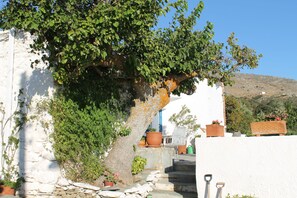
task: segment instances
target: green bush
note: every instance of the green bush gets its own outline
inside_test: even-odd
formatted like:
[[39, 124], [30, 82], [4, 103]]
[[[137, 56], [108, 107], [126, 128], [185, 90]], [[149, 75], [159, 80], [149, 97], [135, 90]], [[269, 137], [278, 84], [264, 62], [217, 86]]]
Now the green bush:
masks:
[[100, 78], [96, 75], [95, 71], [89, 71], [76, 82], [64, 85], [58, 89], [57, 93], [50, 106], [50, 112], [54, 121], [53, 145], [55, 156], [59, 163], [65, 169], [66, 177], [74, 181], [82, 181], [91, 182], [103, 174], [105, 169], [103, 163], [104, 154], [109, 150], [112, 144], [118, 136], [124, 136], [130, 134], [130, 129], [125, 127], [126, 109], [129, 104], [128, 101], [130, 96], [121, 97], [120, 93], [121, 89], [111, 89], [109, 87], [124, 86], [112, 80]]
[[227, 131], [240, 131], [249, 135], [250, 133], [250, 123], [254, 121], [261, 121], [266, 120], [267, 116], [272, 115], [277, 115], [286, 114], [287, 129], [288, 131], [287, 135], [297, 135], [297, 96], [287, 97], [270, 97], [266, 98], [260, 97], [256, 97], [251, 99], [241, 98], [237, 98], [233, 96], [226, 96], [226, 111]]
[[240, 131], [241, 133], [249, 135], [251, 133], [250, 128], [250, 123], [254, 121], [253, 114], [253, 112], [247, 101], [231, 96], [226, 96], [226, 113], [227, 131], [234, 131], [232, 132]]
[[51, 114], [53, 115], [55, 132], [53, 134], [54, 146], [53, 144], [56, 158], [62, 165], [67, 165], [66, 172], [67, 176], [75, 181], [80, 180], [85, 180], [89, 181], [98, 178], [102, 173], [103, 169], [100, 160], [101, 156], [108, 150], [113, 140], [117, 137], [118, 133], [112, 123], [117, 123], [117, 117], [111, 113], [110, 109], [105, 107], [87, 106], [83, 109], [79, 109], [78, 105], [71, 100], [67, 100], [61, 97], [54, 100], [52, 104]]
[[147, 163], [147, 159], [144, 158], [140, 156], [135, 156], [132, 163], [132, 174], [135, 175], [143, 171], [145, 166]]

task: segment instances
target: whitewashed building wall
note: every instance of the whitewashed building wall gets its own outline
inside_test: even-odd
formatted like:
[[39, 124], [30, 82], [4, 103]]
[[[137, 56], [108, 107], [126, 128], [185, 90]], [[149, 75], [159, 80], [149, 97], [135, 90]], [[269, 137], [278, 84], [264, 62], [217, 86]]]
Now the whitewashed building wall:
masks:
[[[163, 135], [170, 136], [173, 132], [175, 127], [174, 123], [170, 122], [169, 119], [174, 113], [178, 113], [185, 104], [190, 110], [190, 114], [197, 116], [197, 124], [200, 124], [201, 129], [205, 129], [207, 124], [211, 124], [213, 120], [220, 120], [222, 125], [225, 125], [224, 90], [223, 85], [218, 84], [211, 86], [208, 85], [208, 81], [204, 80], [199, 82], [196, 86], [197, 88], [194, 94], [190, 95], [182, 94], [179, 96], [175, 95], [171, 95], [170, 102], [165, 108], [164, 107], [155, 118], [151, 126], [162, 131]], [[203, 130], [199, 130], [195, 133], [200, 135], [207, 136]], [[189, 137], [188, 142], [193, 138], [193, 137]]]
[[[196, 179], [197, 189], [199, 197], [219, 197], [219, 190], [216, 185], [219, 181], [226, 183], [222, 190], [222, 197], [226, 197], [229, 193], [231, 198], [236, 195], [249, 195], [258, 198], [290, 198], [297, 197], [297, 136], [266, 136], [261, 137], [228, 137], [206, 138], [196, 138]], [[212, 174], [212, 179], [209, 186], [209, 195], [204, 177], [206, 174]]]
[[[37, 108], [36, 105], [40, 101], [49, 99], [53, 92], [53, 81], [51, 73], [45, 69], [45, 65], [40, 64], [37, 68], [30, 68], [31, 60], [33, 60], [38, 56], [30, 53], [30, 44], [32, 41], [30, 34], [25, 34], [21, 32], [16, 33], [13, 29], [10, 31], [0, 31], [0, 67], [1, 71], [0, 80], [0, 102], [3, 102], [7, 116], [12, 114], [17, 107], [19, 90], [23, 89], [27, 102], [30, 103], [28, 110], [28, 117], [36, 115]], [[15, 157], [15, 161], [19, 163], [19, 171], [25, 178], [24, 188], [22, 192], [28, 195], [33, 194], [48, 194], [52, 193], [60, 175], [60, 169], [54, 157], [49, 139], [49, 134], [52, 128], [45, 129], [40, 121], [45, 122], [51, 122], [51, 116], [45, 112], [38, 115], [38, 119], [31, 119], [26, 125], [23, 131], [19, 134], [20, 142], [20, 147], [19, 151]], [[5, 128], [5, 133], [9, 134], [13, 126], [13, 122]]]

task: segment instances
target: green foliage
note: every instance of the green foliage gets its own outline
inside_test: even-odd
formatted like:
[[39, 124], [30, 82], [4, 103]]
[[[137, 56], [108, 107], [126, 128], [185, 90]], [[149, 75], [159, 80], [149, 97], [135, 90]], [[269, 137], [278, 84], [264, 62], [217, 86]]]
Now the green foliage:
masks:
[[[56, 158], [62, 163], [68, 163], [72, 170], [78, 174], [84, 172], [88, 157], [92, 159], [99, 159], [117, 135], [127, 135], [128, 131], [121, 127], [123, 121], [113, 124], [122, 117], [119, 112], [128, 112], [132, 99], [135, 99], [132, 89], [127, 89], [128, 95], [128, 100], [123, 100], [117, 94], [124, 89], [114, 86], [114, 81], [120, 81], [124, 84], [133, 85], [142, 100], [156, 92], [145, 93], [147, 89], [153, 85], [157, 88], [169, 88], [166, 80], [171, 79], [179, 85], [175, 93], [193, 93], [195, 80], [194, 76], [201, 80], [207, 78], [210, 84], [218, 82], [230, 83], [233, 73], [244, 67], [256, 68], [260, 57], [255, 51], [244, 46], [239, 46], [232, 33], [225, 44], [213, 42], [214, 31], [212, 23], [208, 22], [206, 26], [195, 31], [194, 27], [201, 15], [204, 5], [201, 0], [189, 15], [187, 8], [187, 0], [180, 0], [173, 2], [166, 0], [113, 0], [109, 1], [87, 0], [78, 1], [74, 0], [63, 1], [49, 0], [34, 1], [30, 0], [21, 1], [9, 1], [0, 11], [0, 28], [5, 29], [15, 28], [18, 30], [27, 31], [34, 35], [34, 42], [31, 46], [32, 51], [42, 55], [42, 59], [52, 71], [55, 80], [61, 87], [62, 98], [58, 97], [52, 104], [52, 114], [55, 122], [54, 145]], [[172, 8], [175, 12], [171, 23], [168, 27], [160, 29], [156, 27], [159, 17], [168, 13]], [[99, 91], [103, 86], [118, 93], [111, 93], [105, 90]], [[84, 178], [88, 180], [95, 178], [95, 173], [93, 178]], [[34, 61], [32, 66], [39, 62]], [[74, 176], [79, 180], [83, 178]], [[88, 84], [83, 85], [88, 80]]]
[[297, 96], [287, 97], [271, 97], [267, 98], [257, 97], [250, 99], [240, 98], [236, 98], [232, 96], [226, 96], [226, 114], [228, 131], [240, 131], [249, 134], [250, 130], [250, 123], [253, 121], [261, 121], [273, 119], [277, 118], [281, 118], [282, 120], [286, 120], [287, 124], [288, 135], [297, 135]]
[[288, 133], [286, 134], [291, 135], [297, 135], [297, 99], [296, 97], [292, 97], [285, 101], [285, 108], [288, 115], [288, 117], [286, 121], [287, 123]]
[[197, 131], [200, 126], [201, 125], [197, 124], [197, 120], [196, 116], [190, 114], [191, 111], [190, 110], [186, 105], [183, 105], [181, 111], [176, 114], [175, 112], [169, 119], [169, 121], [173, 123], [178, 127], [185, 127], [190, 131], [195, 132], [193, 131]]
[[149, 128], [145, 131], [150, 132], [156, 132], [158, 131], [154, 128], [150, 127], [147, 127]]
[[227, 194], [226, 198], [255, 198], [255, 196], [249, 195], [241, 195], [235, 194], [237, 195], [233, 195], [231, 196], [228, 192], [228, 196]]
[[140, 156], [135, 156], [132, 163], [132, 171], [131, 171], [133, 175], [135, 175], [143, 171], [145, 166], [147, 163], [147, 159], [144, 158]]
[[238, 132], [238, 131], [244, 134], [250, 135], [251, 131], [250, 130], [250, 123], [254, 121], [252, 108], [251, 110], [248, 105], [244, 100], [236, 98], [232, 96], [226, 96], [225, 100], [226, 114], [227, 131], [231, 131]]
[[67, 176], [75, 181], [85, 180], [87, 181], [91, 181], [97, 178], [101, 175], [103, 170], [101, 158], [104, 153], [110, 148], [111, 144], [117, 136], [128, 133], [126, 127], [119, 128], [117, 123], [119, 122], [118, 117], [106, 106], [102, 105], [98, 107], [94, 105], [86, 106], [82, 109], [72, 100], [67, 100], [63, 97], [59, 97], [52, 102], [51, 111], [54, 121], [55, 132], [53, 133], [54, 147], [56, 159], [65, 167]]
[[[12, 188], [17, 189], [21, 186], [23, 182], [25, 182], [24, 178], [20, 176], [18, 167], [15, 163], [15, 154], [19, 147], [19, 133], [23, 128], [27, 120], [27, 115], [25, 111], [26, 107], [27, 107], [26, 100], [24, 97], [22, 89], [20, 89], [18, 97], [18, 104], [17, 108], [12, 115], [7, 116], [4, 108], [3, 103], [0, 103], [0, 111], [1, 117], [0, 121], [1, 131], [1, 168], [2, 166], [0, 182], [1, 183]], [[9, 134], [6, 134], [7, 128], [9, 123], [13, 123], [13, 127]]]
[[273, 120], [277, 117], [278, 117], [283, 120], [285, 120], [287, 117], [287, 112], [284, 101], [286, 100], [282, 99], [274, 98], [270, 98], [265, 100], [260, 101], [258, 105], [255, 108], [255, 112], [254, 112], [256, 116], [258, 121], [269, 120]]
[[[188, 14], [188, 5], [186, 0], [179, 0], [173, 3], [166, 0], [152, 0], [148, 1], [138, 0], [129, 0], [107, 1], [87, 0], [79, 1], [75, 0], [61, 1], [50, 0], [42, 1], [24, 0], [20, 1], [9, 1], [0, 12], [0, 28], [7, 29], [14, 27], [18, 29], [28, 31], [36, 37], [31, 49], [37, 53], [44, 52], [51, 52], [47, 55], [44, 54], [42, 59], [53, 69], [55, 79], [60, 85], [77, 79], [87, 68], [94, 67], [104, 76], [113, 76], [127, 79], [143, 77], [147, 82], [161, 82], [169, 76], [178, 75], [188, 75], [188, 78], [197, 77], [201, 79], [208, 78], [210, 83], [221, 81], [227, 84], [235, 71], [239, 71], [243, 67], [255, 68], [258, 64], [259, 57], [254, 51], [245, 46], [242, 47], [236, 44], [237, 40], [232, 33], [227, 41], [227, 45], [213, 42], [214, 31], [212, 23], [208, 22], [201, 31], [193, 29], [203, 12], [204, 4], [201, 0], [194, 9]], [[166, 14], [171, 10], [175, 11], [171, 24], [167, 28], [156, 28], [159, 17]], [[192, 79], [181, 82], [179, 89], [175, 92], [191, 92], [191, 88], [195, 88]]]
[[111, 182], [115, 183], [115, 185], [118, 181], [119, 183], [119, 177], [118, 179], [119, 175], [117, 173], [113, 173], [107, 170], [104, 172], [104, 174], [105, 180]]
[[[52, 134], [55, 157], [66, 171], [66, 176], [75, 181], [84, 181], [91, 182], [103, 174], [105, 169], [103, 165], [104, 156], [105, 152], [111, 148], [112, 144], [118, 136], [124, 136], [129, 135], [130, 129], [125, 126], [125, 122], [126, 116], [125, 111], [129, 106], [130, 95], [121, 96], [119, 93], [124, 89], [117, 81], [110, 79], [102, 79], [97, 77], [93, 70], [88, 70], [79, 78], [79, 82], [74, 82], [66, 84], [58, 90], [57, 94], [50, 106], [50, 112], [53, 117], [54, 123], [54, 133]], [[111, 86], [116, 89], [110, 89]]]

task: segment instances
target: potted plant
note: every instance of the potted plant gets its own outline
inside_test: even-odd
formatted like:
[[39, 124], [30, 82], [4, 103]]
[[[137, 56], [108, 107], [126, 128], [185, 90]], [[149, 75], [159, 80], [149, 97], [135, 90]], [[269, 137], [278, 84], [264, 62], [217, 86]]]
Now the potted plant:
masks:
[[[193, 132], [197, 131], [200, 126], [201, 125], [197, 124], [197, 120], [196, 116], [189, 114], [190, 113], [190, 109], [185, 106], [187, 105], [184, 105], [179, 113], [174, 113], [169, 119], [170, 122], [174, 123], [176, 127], [185, 128], [185, 135], [186, 137], [191, 133], [195, 133]], [[178, 145], [178, 154], [186, 154], [187, 152], [186, 141], [185, 144], [182, 145]]]
[[8, 178], [0, 179], [0, 195], [15, 195], [16, 190], [18, 190], [21, 186], [23, 182], [25, 182], [24, 178], [23, 177], [19, 177], [15, 180], [11, 178]]
[[146, 138], [144, 135], [138, 143], [138, 146], [141, 147], [145, 147], [146, 145]]
[[156, 131], [156, 129], [152, 128], [148, 128], [146, 134], [146, 140], [149, 147], [160, 147], [160, 146], [162, 142], [162, 134], [163, 133]]
[[284, 111], [277, 111], [264, 115], [258, 115], [258, 122], [252, 122], [251, 124], [251, 128], [252, 134], [257, 136], [264, 135], [269, 135], [274, 134], [285, 135], [287, 132], [286, 123], [285, 119], [286, 121], [288, 114]]
[[105, 179], [104, 182], [104, 186], [112, 187], [113, 186], [118, 182], [119, 178], [118, 179], [118, 175], [119, 174], [115, 173], [114, 174], [108, 171], [105, 171], [104, 174]]
[[[26, 115], [23, 110], [25, 103], [19, 98], [17, 110], [10, 116], [6, 119], [5, 110], [3, 104], [4, 103], [0, 103], [0, 111], [1, 117], [0, 121], [1, 139], [1, 165], [0, 190], [0, 195], [14, 195], [15, 191], [19, 189], [24, 181], [25, 181], [23, 177], [21, 177], [18, 171], [19, 169], [16, 164], [14, 158], [17, 151], [19, 147], [19, 133], [22, 129], [25, 123], [26, 119]], [[9, 132], [6, 128], [8, 123], [13, 123], [13, 129]], [[22, 91], [20, 89], [20, 94], [22, 94]], [[23, 97], [18, 97], [21, 98]]]
[[221, 123], [222, 122], [218, 120], [214, 120], [213, 119], [212, 124], [208, 125], [206, 125], [206, 136], [209, 137], [224, 137], [224, 126], [220, 125]]

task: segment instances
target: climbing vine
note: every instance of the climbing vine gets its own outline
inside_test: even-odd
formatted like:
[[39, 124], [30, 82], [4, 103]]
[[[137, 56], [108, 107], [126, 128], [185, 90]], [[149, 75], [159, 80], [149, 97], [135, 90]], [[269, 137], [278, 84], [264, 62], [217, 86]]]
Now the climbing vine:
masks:
[[[19, 136], [20, 132], [23, 128], [27, 120], [27, 115], [25, 111], [27, 105], [26, 100], [24, 97], [23, 90], [20, 88], [18, 98], [18, 104], [15, 111], [11, 115], [7, 115], [4, 106], [4, 105], [1, 101], [0, 106], [0, 122], [1, 144], [1, 179], [0, 183], [11, 187], [16, 189], [19, 188], [24, 180], [24, 178], [20, 176], [19, 172], [19, 168], [15, 162], [15, 156], [17, 151], [19, 147], [19, 141], [20, 143]], [[9, 128], [9, 124], [13, 124], [11, 130]]]

